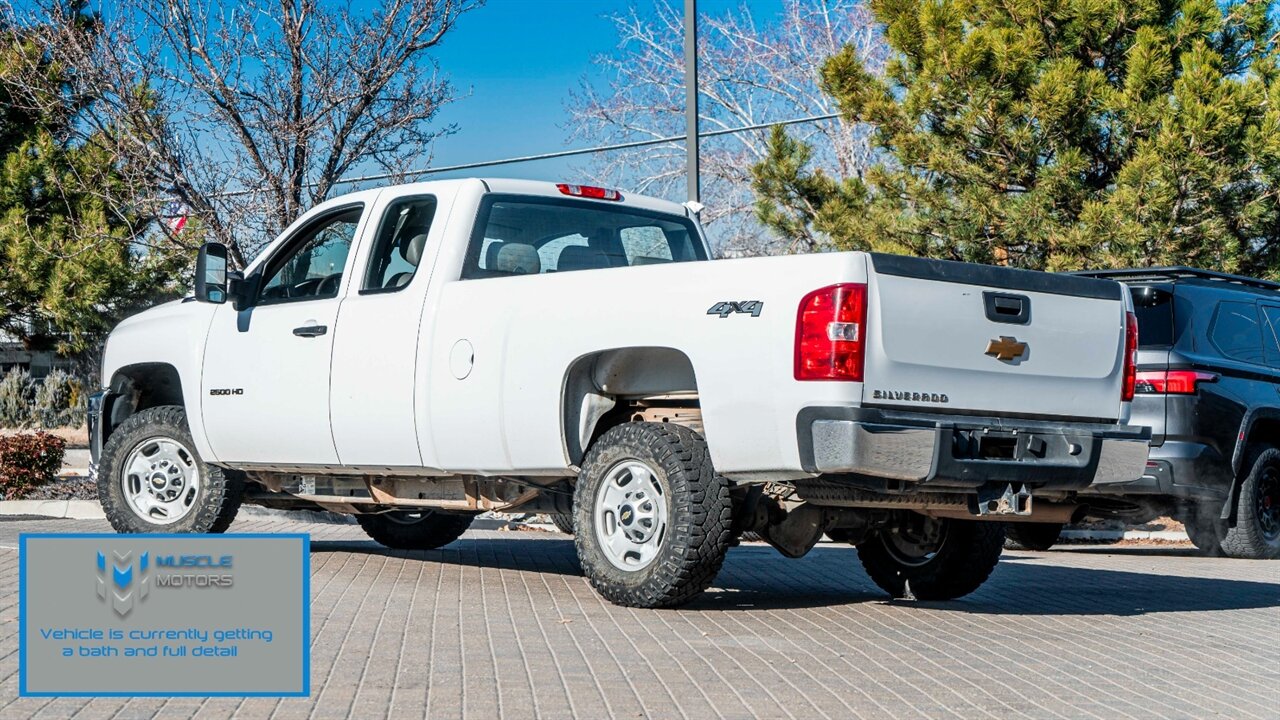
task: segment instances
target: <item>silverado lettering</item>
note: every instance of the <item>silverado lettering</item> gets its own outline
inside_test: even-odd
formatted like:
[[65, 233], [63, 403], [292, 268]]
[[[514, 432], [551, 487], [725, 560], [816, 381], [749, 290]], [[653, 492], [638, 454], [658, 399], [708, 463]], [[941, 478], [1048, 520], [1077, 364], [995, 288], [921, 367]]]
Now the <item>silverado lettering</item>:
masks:
[[949, 399], [947, 395], [938, 393], [882, 390], [873, 390], [873, 399], [919, 402], [948, 403]]

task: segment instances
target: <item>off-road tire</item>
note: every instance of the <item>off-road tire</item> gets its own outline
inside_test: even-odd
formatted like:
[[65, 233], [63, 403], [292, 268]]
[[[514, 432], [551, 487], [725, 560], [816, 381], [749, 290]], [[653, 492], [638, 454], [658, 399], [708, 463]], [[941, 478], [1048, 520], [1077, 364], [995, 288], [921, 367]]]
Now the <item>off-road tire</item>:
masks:
[[1013, 522], [1006, 525], [1006, 548], [1036, 551], [1047, 551], [1057, 543], [1064, 525], [1060, 523], [1041, 523]]
[[[1267, 445], [1260, 445], [1252, 449], [1245, 465], [1249, 470], [1239, 489], [1236, 508], [1236, 524], [1224, 531], [1221, 543], [1223, 551], [1230, 557], [1246, 559], [1271, 559], [1280, 558], [1280, 534], [1268, 538], [1264, 529], [1260, 500], [1266, 486], [1277, 481], [1276, 474], [1280, 474], [1280, 450]], [[1273, 504], [1279, 501], [1273, 488], [1267, 493]]]
[[471, 525], [474, 515], [423, 510], [421, 520], [409, 521], [412, 513], [398, 512], [379, 514], [358, 514], [355, 519], [370, 538], [388, 548], [402, 550], [433, 550], [447, 545], [458, 539]]
[[[185, 411], [181, 406], [159, 406], [140, 411], [124, 420], [109, 436], [102, 450], [98, 465], [97, 488], [100, 501], [109, 524], [119, 533], [222, 533], [231, 525], [240, 506], [244, 488], [244, 477], [239, 473], [207, 464], [199, 456], [188, 426]], [[194, 507], [188, 514], [176, 522], [165, 525], [153, 523], [141, 517], [130, 508], [120, 481], [122, 466], [135, 446], [143, 441], [162, 435], [177, 441], [190, 451], [200, 474], [200, 487]]]
[[998, 562], [1005, 541], [1005, 527], [1004, 523], [948, 519], [947, 537], [935, 555], [922, 565], [905, 565], [893, 556], [878, 533], [857, 545], [858, 555], [867, 574], [878, 586], [895, 598], [906, 597], [908, 582], [912, 596], [921, 601], [943, 601], [956, 599], [974, 591], [986, 581]]
[[573, 515], [568, 513], [552, 513], [549, 516], [554, 526], [562, 533], [572, 536], [574, 535]]
[[[639, 422], [615, 426], [603, 434], [588, 450], [575, 489], [575, 545], [584, 573], [595, 590], [610, 602], [624, 606], [647, 608], [675, 607], [688, 602], [710, 586], [721, 567], [732, 536], [732, 506], [728, 481], [716, 474], [704, 439], [691, 429], [672, 424]], [[623, 570], [609, 561], [596, 538], [594, 500], [611, 468], [630, 459], [646, 464], [662, 487], [667, 504], [667, 528], [656, 557], [648, 565], [633, 571]]]

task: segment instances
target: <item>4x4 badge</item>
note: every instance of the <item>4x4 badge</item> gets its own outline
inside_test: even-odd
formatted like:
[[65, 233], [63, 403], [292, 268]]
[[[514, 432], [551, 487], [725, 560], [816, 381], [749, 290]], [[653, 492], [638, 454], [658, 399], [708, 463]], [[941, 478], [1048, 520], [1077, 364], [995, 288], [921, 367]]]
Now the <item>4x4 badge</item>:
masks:
[[1027, 344], [1019, 341], [1014, 337], [1002, 336], [997, 339], [989, 341], [985, 354], [1006, 362], [1011, 362], [1024, 356], [1027, 350]]

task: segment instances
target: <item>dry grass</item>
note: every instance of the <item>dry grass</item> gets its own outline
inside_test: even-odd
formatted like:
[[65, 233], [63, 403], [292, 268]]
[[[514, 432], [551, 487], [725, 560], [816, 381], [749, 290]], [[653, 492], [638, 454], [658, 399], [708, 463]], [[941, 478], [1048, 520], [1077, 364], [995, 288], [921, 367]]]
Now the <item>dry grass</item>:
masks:
[[[64, 440], [69, 448], [88, 448], [88, 441], [87, 426], [82, 426], [75, 428], [58, 428], [43, 430]], [[0, 435], [11, 435], [35, 432], [39, 429], [32, 428], [0, 428]]]

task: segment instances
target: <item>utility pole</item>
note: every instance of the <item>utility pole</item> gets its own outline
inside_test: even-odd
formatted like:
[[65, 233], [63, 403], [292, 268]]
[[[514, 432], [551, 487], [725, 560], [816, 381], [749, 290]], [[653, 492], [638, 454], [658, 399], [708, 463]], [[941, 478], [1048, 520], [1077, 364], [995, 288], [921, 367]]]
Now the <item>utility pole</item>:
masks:
[[700, 203], [699, 141], [698, 86], [697, 29], [696, 0], [684, 0], [684, 46], [686, 101], [687, 190], [689, 203]]

